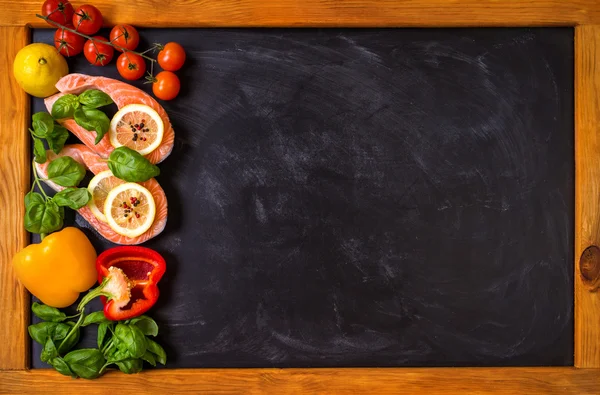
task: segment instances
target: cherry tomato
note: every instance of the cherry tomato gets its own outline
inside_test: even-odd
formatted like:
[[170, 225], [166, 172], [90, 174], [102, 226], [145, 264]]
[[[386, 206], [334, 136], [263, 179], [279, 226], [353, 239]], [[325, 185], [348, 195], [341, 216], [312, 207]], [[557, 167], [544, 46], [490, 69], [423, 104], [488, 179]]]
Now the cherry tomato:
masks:
[[162, 48], [158, 54], [157, 60], [159, 64], [164, 70], [173, 71], [179, 70], [185, 62], [186, 56], [185, 52], [183, 48], [180, 44], [173, 42], [169, 42]]
[[178, 77], [173, 72], [169, 71], [163, 71], [154, 77], [154, 81], [152, 87], [154, 95], [158, 98], [164, 100], [171, 100], [175, 98], [178, 94], [180, 89], [180, 82]]
[[87, 60], [93, 65], [100, 66], [104, 66], [109, 63], [112, 59], [114, 55], [114, 49], [109, 45], [101, 43], [102, 41], [107, 42], [108, 40], [101, 36], [94, 36], [92, 40], [87, 40], [84, 46], [84, 54]]
[[120, 55], [117, 60], [117, 69], [120, 74], [124, 79], [131, 80], [136, 80], [140, 78], [144, 75], [146, 69], [146, 65], [144, 60], [141, 56], [129, 52], [125, 52]]
[[77, 31], [87, 35], [92, 35], [98, 32], [102, 26], [103, 20], [102, 14], [100, 12], [97, 8], [91, 5], [83, 5], [76, 9], [73, 15], [72, 23], [75, 27]]
[[[85, 38], [69, 31], [60, 28], [56, 30], [54, 37], [54, 44], [55, 46], [61, 54], [67, 57], [74, 56], [82, 52], [85, 42]], [[70, 24], [66, 27], [73, 29], [74, 27]]]
[[[62, 25], [67, 25], [71, 23], [73, 16], [74, 11], [71, 3], [67, 0], [46, 0], [42, 6], [42, 15], [47, 17], [51, 20]], [[49, 22], [49, 24], [54, 25]]]
[[[110, 41], [114, 44], [132, 51], [136, 49], [139, 43], [139, 34], [135, 28], [129, 25], [117, 25], [110, 31]], [[119, 49], [115, 48], [116, 51], [123, 52]]]

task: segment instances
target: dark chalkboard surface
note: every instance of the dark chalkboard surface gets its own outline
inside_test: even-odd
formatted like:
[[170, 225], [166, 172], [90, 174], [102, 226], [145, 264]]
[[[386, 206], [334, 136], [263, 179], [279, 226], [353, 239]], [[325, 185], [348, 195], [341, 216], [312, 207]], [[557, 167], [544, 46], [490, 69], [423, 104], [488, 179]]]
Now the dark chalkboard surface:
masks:
[[[169, 220], [163, 235], [146, 244], [164, 254], [168, 261], [168, 273], [161, 283], [162, 298], [150, 314], [158, 320], [170, 367], [537, 365], [571, 365], [573, 361], [573, 222], [574, 202], [573, 91], [573, 30], [557, 29], [314, 30], [142, 30], [145, 43], [179, 41], [188, 51], [188, 63], [179, 74], [184, 85], [180, 98], [164, 104], [176, 129], [175, 150], [161, 166], [159, 181], [169, 197]], [[95, 68], [80, 57], [71, 63], [71, 71], [117, 77], [115, 67]], [[52, 30], [34, 30], [34, 41], [51, 42]], [[88, 233], [99, 251], [110, 246], [89, 229]], [[38, 345], [33, 345], [33, 366], [40, 367]], [[41, 100], [33, 100], [33, 111], [42, 110]], [[75, 224], [86, 228], [85, 222], [75, 216]], [[95, 345], [92, 335], [83, 344]]]

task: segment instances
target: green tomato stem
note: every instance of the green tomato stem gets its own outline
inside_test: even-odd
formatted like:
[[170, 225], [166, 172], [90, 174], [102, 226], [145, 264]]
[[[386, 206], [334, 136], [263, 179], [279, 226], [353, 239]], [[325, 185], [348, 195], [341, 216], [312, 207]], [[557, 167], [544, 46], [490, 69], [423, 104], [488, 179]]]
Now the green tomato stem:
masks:
[[[92, 42], [97, 41], [93, 37], [89, 36], [78, 31], [67, 27], [50, 19], [49, 18], [39, 14], [36, 14], [36, 16], [57, 27], [73, 33], [85, 38], [92, 40]], [[103, 44], [109, 45], [122, 51], [123, 52], [127, 52], [135, 54], [140, 56], [152, 62], [152, 64], [158, 60], [147, 56], [143, 53], [132, 51], [117, 45], [109, 41], [102, 41], [102, 45]]]

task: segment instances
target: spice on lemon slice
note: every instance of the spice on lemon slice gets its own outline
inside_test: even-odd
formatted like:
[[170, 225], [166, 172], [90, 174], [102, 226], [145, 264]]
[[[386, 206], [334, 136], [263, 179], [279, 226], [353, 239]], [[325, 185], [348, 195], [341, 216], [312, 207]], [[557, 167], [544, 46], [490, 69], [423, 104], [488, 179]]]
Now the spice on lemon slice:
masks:
[[156, 210], [154, 199], [150, 191], [139, 184], [135, 183], [124, 183], [115, 187], [109, 192], [104, 205], [104, 215], [106, 216], [108, 225], [117, 233], [124, 236], [133, 238], [139, 236], [147, 231], [151, 226], [154, 221]]
[[147, 155], [159, 147], [162, 141], [164, 130], [164, 124], [158, 113], [150, 107], [142, 104], [130, 104], [120, 109], [115, 115], [110, 123], [109, 134], [110, 142], [115, 148], [125, 146], [138, 152], [142, 155]]

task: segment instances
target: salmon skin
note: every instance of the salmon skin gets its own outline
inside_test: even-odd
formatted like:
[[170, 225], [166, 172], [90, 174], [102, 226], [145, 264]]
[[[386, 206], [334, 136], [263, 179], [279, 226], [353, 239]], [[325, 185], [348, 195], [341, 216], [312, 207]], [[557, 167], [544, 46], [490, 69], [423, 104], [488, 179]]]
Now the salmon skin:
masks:
[[[74, 73], [66, 75], [57, 82], [56, 87], [61, 92], [45, 99], [45, 105], [50, 114], [53, 105], [57, 99], [66, 94], [79, 94], [90, 89], [98, 89], [109, 95], [119, 109], [130, 104], [144, 104], [155, 110], [161, 118], [164, 124], [164, 133], [162, 141], [158, 148], [145, 156], [151, 163], [156, 164], [162, 162], [172, 151], [174, 144], [174, 131], [166, 112], [162, 106], [147, 93], [131, 85], [117, 80], [104, 77], [87, 75]], [[94, 144], [96, 133], [87, 130], [80, 126], [72, 119], [60, 119], [59, 123], [73, 133], [83, 143], [103, 158], [107, 158], [114, 149], [107, 133], [98, 144]]]
[[[80, 215], [101, 235], [108, 240], [116, 244], [133, 245], [142, 243], [156, 236], [162, 232], [166, 226], [168, 210], [167, 199], [163, 190], [156, 180], [153, 178], [147, 181], [139, 183], [150, 191], [154, 199], [156, 206], [156, 212], [154, 221], [151, 227], [144, 233], [138, 237], [132, 238], [120, 235], [111, 229], [108, 224], [97, 219], [89, 208], [85, 206], [77, 210]], [[58, 155], [49, 150], [46, 152], [48, 160], [42, 164], [35, 163], [37, 174], [43, 178], [47, 178], [47, 169], [50, 162], [58, 157], [69, 156], [84, 166], [95, 174], [109, 169], [106, 161], [85, 145], [81, 144], [71, 144], [65, 146]], [[65, 188], [45, 179], [44, 182], [57, 192]]]

